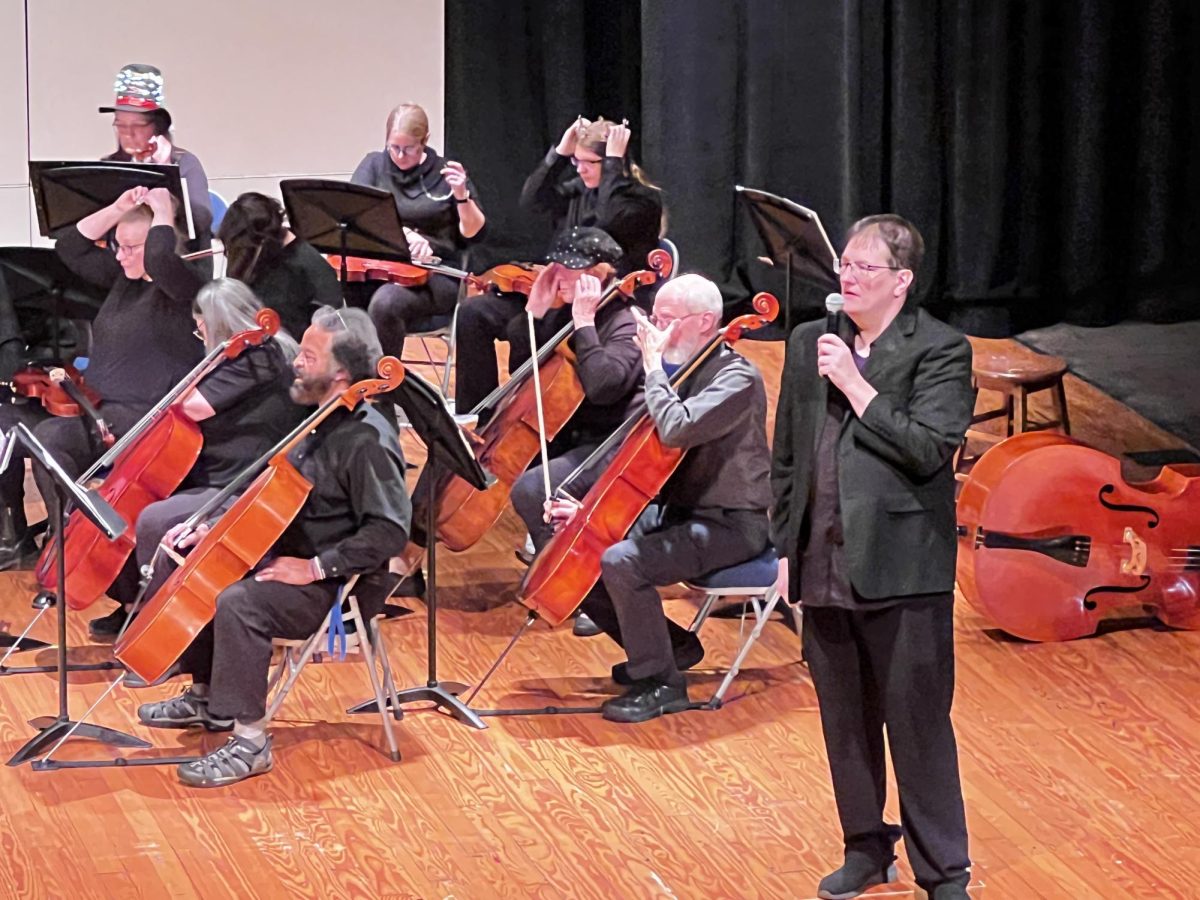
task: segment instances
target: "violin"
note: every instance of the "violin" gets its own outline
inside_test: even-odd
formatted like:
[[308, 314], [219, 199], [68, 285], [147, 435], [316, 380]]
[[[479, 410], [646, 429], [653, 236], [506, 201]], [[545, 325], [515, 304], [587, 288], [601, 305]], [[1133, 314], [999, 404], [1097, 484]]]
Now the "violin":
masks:
[[114, 647], [114, 656], [149, 683], [156, 680], [176, 661], [215, 614], [218, 594], [244, 576], [258, 563], [301, 510], [313, 486], [288, 459], [289, 454], [337, 409], [352, 410], [366, 397], [395, 389], [404, 379], [404, 368], [395, 357], [383, 357], [376, 368], [380, 378], [360, 381], [319, 407], [312, 415], [188, 519], [186, 525], [192, 529], [206, 520], [253, 477], [253, 481], [186, 557], [134, 619]]
[[[478, 433], [480, 445], [475, 452], [482, 467], [494, 476], [494, 482], [482, 491], [457, 476], [446, 476], [438, 489], [437, 536], [450, 550], [461, 551], [475, 544], [498, 519], [508, 502], [513, 485], [540, 452], [542, 435], [537, 414], [533, 357], [504, 384], [477, 405], [474, 414], [491, 408], [496, 411]], [[570, 322], [541, 347], [536, 354], [546, 441], [552, 440], [581, 405], [585, 396], [566, 341], [575, 329]], [[602, 305], [619, 296], [630, 300], [638, 287], [669, 277], [672, 263], [669, 253], [658, 248], [647, 255], [651, 270], [630, 273], [607, 289], [601, 301]], [[424, 471], [414, 492], [420, 505], [429, 495]]]
[[1069, 437], [1047, 431], [1013, 436], [990, 449], [974, 466], [958, 497], [958, 583], [966, 599], [1004, 631], [1031, 641], [1063, 641], [1094, 634], [1104, 620], [1155, 616], [1171, 627], [1200, 630], [1200, 465], [1167, 466], [1150, 482], [1126, 482], [1118, 459]]
[[[150, 503], [164, 499], [174, 493], [195, 464], [204, 442], [199, 425], [182, 412], [182, 402], [195, 386], [224, 361], [234, 359], [247, 349], [260, 345], [279, 330], [281, 320], [272, 309], [261, 309], [256, 316], [257, 328], [236, 334], [216, 347], [130, 430], [77, 480], [84, 486], [99, 472], [110, 468], [98, 491], [123, 520], [132, 524]], [[112, 542], [78, 510], [74, 510], [64, 530], [61, 544], [66, 574], [66, 601], [72, 610], [87, 608], [104, 594], [122, 569], [135, 545], [135, 529], [131, 528]], [[54, 540], [44, 546], [35, 571], [40, 588], [52, 594], [58, 586], [56, 559], [61, 542]]]
[[[517, 590], [521, 602], [554, 626], [568, 619], [599, 580], [601, 573], [600, 559], [605, 550], [624, 539], [647, 505], [657, 496], [684, 458], [686, 450], [663, 445], [647, 410], [629, 419], [578, 468], [585, 469], [609, 453], [616, 444], [620, 445], [604, 473], [583, 498], [575, 516], [555, 534], [535, 558]], [[670, 379], [673, 387], [679, 388], [721, 345], [739, 340], [744, 332], [759, 328], [774, 320], [780, 307], [776, 298], [768, 293], [758, 293], [751, 302], [757, 312], [734, 319]]]
[[426, 284], [430, 273], [441, 274], [460, 280], [472, 277], [467, 271], [430, 263], [406, 263], [347, 256], [344, 261], [340, 255], [333, 254], [326, 257], [327, 262], [339, 272], [339, 279], [349, 282], [380, 282], [412, 287]]
[[512, 262], [495, 266], [478, 275], [471, 276], [468, 280], [469, 285], [468, 296], [476, 295], [491, 291], [506, 293], [519, 293], [528, 296], [537, 278], [546, 267], [543, 265]]
[[14, 373], [9, 383], [14, 394], [39, 400], [46, 411], [52, 415], [64, 417], [86, 416], [93, 426], [104, 447], [111, 447], [116, 440], [97, 409], [101, 402], [100, 396], [85, 384], [83, 376], [74, 366], [67, 364], [53, 367], [63, 369], [66, 377], [61, 381], [52, 380], [47, 366], [40, 364], [30, 364]]

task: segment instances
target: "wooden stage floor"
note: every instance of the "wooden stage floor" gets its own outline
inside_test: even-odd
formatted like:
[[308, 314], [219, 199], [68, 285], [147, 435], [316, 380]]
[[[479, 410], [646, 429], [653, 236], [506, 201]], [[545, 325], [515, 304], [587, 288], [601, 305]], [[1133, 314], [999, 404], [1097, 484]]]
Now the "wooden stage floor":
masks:
[[[474, 731], [436, 712], [412, 712], [396, 727], [403, 761], [388, 762], [377, 718], [344, 716], [344, 709], [370, 692], [358, 661], [309, 666], [277, 722], [275, 771], [228, 789], [200, 791], [182, 787], [169, 767], [34, 772], [27, 766], [0, 769], [0, 898], [251, 897], [812, 898], [818, 879], [839, 862], [841, 847], [813, 692], [793, 632], [772, 622], [722, 710], [681, 713], [638, 726], [611, 725], [596, 715], [490, 718], [487, 731]], [[958, 688], [955, 710], [973, 856], [973, 897], [1200, 897], [1200, 727], [1195, 711], [1200, 689], [1200, 635], [1152, 627], [1125, 628], [1067, 644], [1029, 644], [1006, 638], [960, 601], [957, 608]], [[441, 677], [468, 682], [480, 676], [524, 617], [512, 598], [518, 529], [508, 513], [500, 526], [472, 552], [440, 555]], [[621, 656], [603, 637], [582, 640], [539, 625], [525, 637], [478, 702], [485, 706], [596, 705], [616, 690], [606, 673]], [[1112, 451], [1177, 447], [1180, 443], [1084, 383], [1071, 379], [1069, 390], [1076, 435]], [[0, 752], [9, 757], [32, 733], [25, 720], [56, 710], [53, 675], [0, 676]], [[220, 741], [219, 736], [143, 729], [136, 722], [136, 704], [174, 694], [180, 683], [142, 691], [119, 690], [95, 711], [94, 721], [146, 737], [156, 748], [141, 755], [191, 753]], [[399, 687], [424, 684], [425, 608], [414, 601], [419, 613], [384, 625]], [[738, 622], [714, 619], [703, 630], [708, 655], [691, 682], [696, 697], [714, 689], [737, 644]], [[29, 618], [30, 574], [0, 574], [0, 616], [18, 630]], [[101, 693], [109, 673], [76, 673], [70, 680], [71, 711], [78, 714]], [[102, 661], [109, 649], [86, 642], [84, 621], [104, 606], [72, 617], [73, 660]], [[744, 345], [777, 385], [783, 345], [748, 343]], [[88, 741], [71, 741], [59, 758], [96, 758], [106, 750]], [[900, 853], [904, 882], [873, 895], [912, 895], [911, 871]], [[685, 622], [694, 602], [675, 591], [669, 609]], [[14, 664], [53, 663], [52, 651], [20, 654]], [[49, 616], [35, 634], [53, 640]]]

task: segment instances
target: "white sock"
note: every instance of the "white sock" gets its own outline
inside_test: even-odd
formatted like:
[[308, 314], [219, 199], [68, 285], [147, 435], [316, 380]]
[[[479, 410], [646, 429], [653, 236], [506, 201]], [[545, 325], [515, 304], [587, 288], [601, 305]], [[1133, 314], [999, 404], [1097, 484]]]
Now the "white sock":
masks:
[[239, 720], [234, 722], [233, 734], [244, 741], [260, 749], [265, 744], [267, 720], [265, 718], [249, 723], [244, 723]]

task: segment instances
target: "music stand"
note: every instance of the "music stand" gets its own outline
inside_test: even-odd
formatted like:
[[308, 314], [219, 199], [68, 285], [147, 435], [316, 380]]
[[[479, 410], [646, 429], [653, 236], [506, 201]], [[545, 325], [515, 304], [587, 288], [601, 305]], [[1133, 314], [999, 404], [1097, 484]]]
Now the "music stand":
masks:
[[[433, 701], [435, 708], [443, 708], [459, 721], [481, 730], [487, 727], [475, 712], [455, 695], [466, 686], [438, 681], [437, 671], [436, 498], [437, 468], [444, 464], [454, 474], [481, 491], [489, 485], [489, 478], [477, 461], [472, 449], [441, 395], [434, 387], [408, 370], [402, 382], [392, 393], [393, 399], [405, 412], [413, 428], [428, 449], [426, 471], [431, 488], [426, 507], [427, 562], [428, 574], [426, 594], [428, 647], [427, 652], [428, 675], [426, 685], [397, 691], [398, 704]], [[347, 712], [352, 714], [378, 712], [376, 700], [370, 700], [350, 708]]]
[[321, 252], [341, 255], [340, 277], [344, 292], [347, 281], [347, 256], [350, 252], [363, 257], [410, 263], [411, 256], [394, 198], [386, 191], [352, 183], [321, 179], [290, 179], [279, 182], [291, 232]]
[[178, 200], [185, 215], [188, 238], [194, 240], [197, 236], [190, 203], [178, 165], [105, 161], [29, 161], [30, 184], [33, 190], [40, 234], [49, 237], [57, 230], [73, 225], [83, 218], [111, 204], [126, 191], [134, 187], [165, 188]]
[[26, 247], [0, 247], [0, 278], [15, 310], [53, 311], [53, 340], [56, 358], [62, 359], [59, 338], [59, 318], [93, 320], [106, 298], [102, 290], [74, 273], [64, 264], [53, 249]]
[[[53, 749], [75, 734], [116, 746], [146, 748], [151, 746], [148, 742], [116, 730], [71, 719], [69, 715], [66, 623], [67, 609], [65, 589], [66, 569], [64, 556], [60, 551], [57, 555], [57, 580], [56, 603], [58, 615], [58, 690], [59, 708], [56, 716], [35, 718], [29, 723], [40, 731], [18, 750], [8, 762], [8, 766], [16, 766], [36, 756], [46, 747]], [[58, 535], [63, 535], [66, 523], [68, 504], [73, 505], [111, 541], [126, 531], [127, 524], [96, 491], [84, 491], [70, 478], [24, 423], [18, 423], [4, 439], [5, 445], [0, 451], [0, 457], [7, 461], [12, 457], [8, 442], [19, 440], [24, 444], [32, 460], [47, 472], [55, 486], [52, 497], [48, 498]]]
[[792, 276], [823, 291], [837, 291], [840, 286], [837, 275], [838, 257], [817, 214], [813, 211], [785, 198], [763, 191], [737, 185], [734, 192], [743, 202], [765, 246], [770, 263], [785, 266], [784, 328], [788, 335], [791, 330], [790, 314], [792, 303]]

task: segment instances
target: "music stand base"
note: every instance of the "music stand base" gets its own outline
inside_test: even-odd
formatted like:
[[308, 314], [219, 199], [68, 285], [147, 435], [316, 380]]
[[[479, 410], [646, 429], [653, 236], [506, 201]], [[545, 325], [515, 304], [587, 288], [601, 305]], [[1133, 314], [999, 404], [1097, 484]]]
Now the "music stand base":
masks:
[[29, 721], [33, 727], [40, 729], [40, 733], [32, 738], [21, 747], [7, 763], [10, 767], [20, 765], [52, 746], [69, 732], [74, 736], [92, 739], [113, 746], [147, 749], [152, 746], [149, 742], [113, 729], [88, 723], [79, 724], [71, 720], [58, 717], [40, 717]]
[[[479, 715], [455, 695], [467, 689], [465, 685], [447, 682], [439, 682], [434, 684], [397, 691], [397, 700], [400, 705], [418, 702], [432, 702], [436, 708], [443, 709], [459, 722], [481, 730], [488, 728]], [[347, 714], [379, 713], [376, 700], [368, 700], [347, 710]], [[392, 705], [389, 697], [388, 704], [390, 709]]]
[[[15, 667], [7, 666], [0, 667], [0, 676], [43, 673], [56, 673], [60, 670], [58, 665], [41, 665], [37, 666], [19, 666]], [[85, 663], [67, 664], [65, 671], [70, 672], [95, 671], [103, 671], [123, 668], [120, 663], [111, 661], [104, 662], [83, 664]]]
[[21, 638], [6, 632], [0, 634], [0, 648], [7, 648], [12, 647], [14, 653], [45, 649], [53, 645], [46, 642], [27, 637]]

